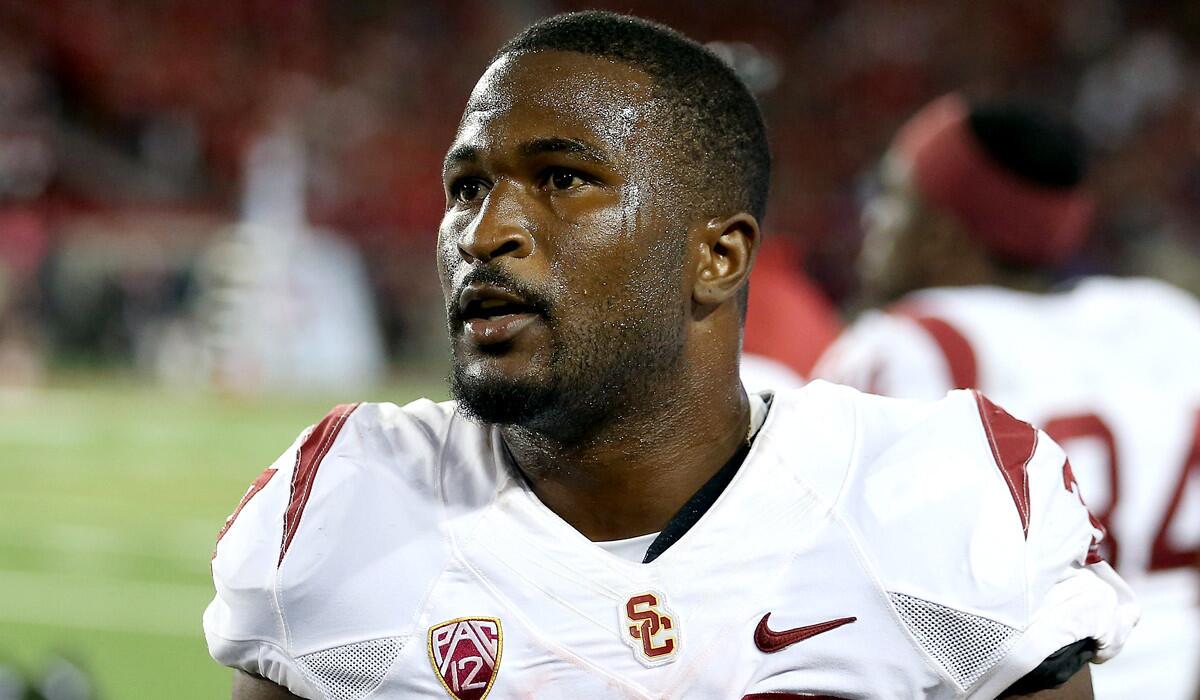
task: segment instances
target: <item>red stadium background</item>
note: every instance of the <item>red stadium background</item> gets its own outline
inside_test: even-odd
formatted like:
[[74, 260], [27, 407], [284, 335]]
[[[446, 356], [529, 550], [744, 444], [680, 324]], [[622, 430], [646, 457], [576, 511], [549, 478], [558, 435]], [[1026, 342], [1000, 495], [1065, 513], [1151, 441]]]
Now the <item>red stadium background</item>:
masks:
[[[440, 161], [471, 83], [497, 46], [526, 23], [547, 13], [606, 4], [573, 2], [433, 3], [257, 1], [132, 3], [59, 0], [31, 3], [9, 0], [0, 5], [0, 213], [0, 258], [7, 269], [1, 331], [13, 356], [19, 347], [57, 362], [87, 357], [128, 364], [137, 353], [143, 324], [180, 311], [190, 261], [222, 224], [238, 218], [247, 148], [281, 121], [297, 129], [307, 156], [304, 187], [308, 219], [352, 240], [364, 254], [392, 358], [405, 360], [437, 349], [419, 330], [429, 295], [429, 249], [441, 211]], [[1153, 272], [1198, 290], [1196, 251], [1200, 246], [1200, 83], [1196, 80], [1200, 11], [1190, 2], [1130, 3], [1102, 0], [984, 2], [912, 1], [677, 3], [630, 0], [608, 6], [665, 21], [704, 41], [718, 42], [756, 89], [766, 110], [776, 165], [767, 229], [790, 242], [788, 261], [807, 271], [836, 303], [854, 295], [850, 266], [860, 241], [857, 209], [874, 164], [898, 124], [929, 99], [955, 88], [976, 96], [1021, 96], [1071, 115], [1088, 136], [1096, 156], [1092, 181], [1102, 203], [1097, 232], [1072, 271]], [[154, 247], [155, 261], [115, 263], [90, 307], [61, 289], [61, 275], [44, 275], [65, 252], [91, 239], [144, 259]]]
[[[712, 46], [735, 65], [761, 99], [776, 160], [766, 230], [775, 239], [750, 324], [772, 345], [827, 342], [856, 295], [853, 266], [861, 241], [859, 206], [874, 186], [874, 167], [898, 126], [918, 108], [952, 89], [977, 97], [1020, 97], [1070, 116], [1088, 138], [1099, 210], [1093, 237], [1062, 274], [1146, 274], [1200, 293], [1200, 4], [1193, 0], [1138, 2], [1115, 0], [795, 0], [574, 2], [566, 0], [415, 2], [307, 0], [0, 0], [0, 480], [0, 677], [65, 674], [104, 697], [210, 697], [228, 692], [228, 674], [206, 659], [199, 616], [212, 591], [207, 562], [216, 532], [246, 486], [302, 428], [338, 401], [444, 395], [444, 312], [431, 252], [443, 206], [439, 167], [469, 90], [497, 47], [533, 20], [561, 11], [603, 7], [661, 20]], [[781, 359], [800, 368], [812, 362], [817, 348], [794, 346]], [[343, 261], [326, 277], [309, 273], [308, 262]], [[776, 300], [804, 306], [808, 326], [790, 327], [794, 312]], [[349, 282], [346, 299], [325, 299], [330, 283]], [[302, 245], [278, 232], [322, 231]], [[340, 375], [324, 371], [337, 362], [359, 371]], [[313, 330], [318, 315], [341, 322]], [[302, 250], [276, 261], [281, 246]]]

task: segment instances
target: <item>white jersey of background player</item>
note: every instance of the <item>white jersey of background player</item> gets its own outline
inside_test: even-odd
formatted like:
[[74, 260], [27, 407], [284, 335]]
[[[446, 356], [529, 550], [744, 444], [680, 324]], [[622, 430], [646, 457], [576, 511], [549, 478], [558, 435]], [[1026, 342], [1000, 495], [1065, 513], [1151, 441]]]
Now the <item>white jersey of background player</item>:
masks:
[[[1057, 293], [1027, 293], [996, 286], [960, 286], [929, 289], [905, 295], [890, 311], [865, 313], [824, 356], [816, 374], [886, 395], [933, 398], [958, 387], [976, 387], [1019, 416], [1047, 430], [1067, 451], [1089, 507], [1109, 529], [1105, 554], [1136, 591], [1145, 614], [1121, 658], [1094, 671], [1097, 698], [1193, 698], [1200, 651], [1199, 588], [1194, 570], [1200, 538], [1200, 455], [1200, 307], [1192, 297], [1163, 283], [1145, 279], [1092, 278]], [[1013, 213], [1002, 223], [1009, 232], [1026, 230], [1033, 236], [1022, 251], [1020, 240], [986, 228], [972, 200], [971, 183], [982, 190], [979, 197], [1004, 199], [1016, 185], [1000, 180], [994, 164], [989, 178], [962, 140], [1003, 137], [1003, 128], [1033, 130], [1030, 140], [1038, 142], [1038, 130], [1049, 128], [995, 106], [971, 123], [958, 100], [944, 99], [913, 118], [884, 166], [888, 189], [867, 211], [868, 237], [863, 262], [864, 284], [886, 298], [907, 287], [984, 279], [982, 253], [1005, 254], [1030, 266], [1047, 265], [1081, 240], [1082, 229], [1054, 228], [1052, 210], [1041, 219], [1017, 197], [998, 204]], [[1037, 190], [1042, 206], [1078, 207], [1079, 190]], [[1005, 142], [1013, 151], [1024, 147], [1010, 134]], [[923, 250], [922, 231], [930, 231], [930, 250]], [[915, 260], [938, 261], [916, 267]], [[966, 221], [985, 229], [968, 229]]]
[[476, 86], [443, 167], [447, 201], [437, 250], [452, 350], [454, 403], [348, 407], [334, 411], [255, 483], [217, 546], [212, 567], [218, 592], [204, 619], [211, 652], [237, 670], [234, 697], [431, 698], [777, 698], [782, 693], [846, 697], [992, 697], [1008, 688], [1040, 700], [1091, 697], [1085, 660], [1115, 655], [1137, 615], [1124, 584], [1094, 554], [1095, 529], [1055, 443], [970, 391], [928, 404], [881, 399], [823, 383], [769, 398], [746, 396], [737, 374], [745, 283], [759, 240], [770, 166], [766, 134], [753, 98], [729, 67], [705, 48], [659, 25], [607, 13], [580, 13], [541, 21], [505, 46]]

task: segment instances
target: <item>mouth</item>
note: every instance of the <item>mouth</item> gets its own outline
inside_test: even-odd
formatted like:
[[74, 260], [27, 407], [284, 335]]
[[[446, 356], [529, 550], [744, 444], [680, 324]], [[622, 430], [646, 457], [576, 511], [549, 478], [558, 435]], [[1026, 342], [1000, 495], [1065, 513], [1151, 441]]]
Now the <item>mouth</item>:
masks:
[[458, 307], [465, 335], [477, 345], [492, 345], [511, 341], [522, 331], [541, 317], [537, 308], [518, 295], [498, 287], [487, 285], [470, 285], [460, 294]]

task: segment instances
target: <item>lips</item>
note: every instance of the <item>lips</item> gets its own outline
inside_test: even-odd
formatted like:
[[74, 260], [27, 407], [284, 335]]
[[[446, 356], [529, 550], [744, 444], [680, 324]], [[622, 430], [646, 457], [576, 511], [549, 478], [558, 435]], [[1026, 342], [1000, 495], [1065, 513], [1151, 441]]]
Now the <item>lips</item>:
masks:
[[519, 295], [504, 289], [489, 285], [470, 285], [460, 294], [458, 303], [459, 315], [463, 322], [464, 332], [468, 339], [479, 345], [490, 345], [511, 341], [523, 330], [539, 319], [540, 315], [536, 308]]

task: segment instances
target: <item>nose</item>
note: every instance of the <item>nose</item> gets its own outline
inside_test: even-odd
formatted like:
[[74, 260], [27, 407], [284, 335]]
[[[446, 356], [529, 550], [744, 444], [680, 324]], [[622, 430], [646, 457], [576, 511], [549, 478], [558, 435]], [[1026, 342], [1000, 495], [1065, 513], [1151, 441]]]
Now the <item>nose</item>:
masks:
[[489, 193], [476, 218], [463, 233], [458, 243], [459, 253], [467, 263], [484, 263], [503, 257], [525, 258], [533, 252], [534, 242], [521, 200], [520, 193], [506, 183], [498, 183]]

